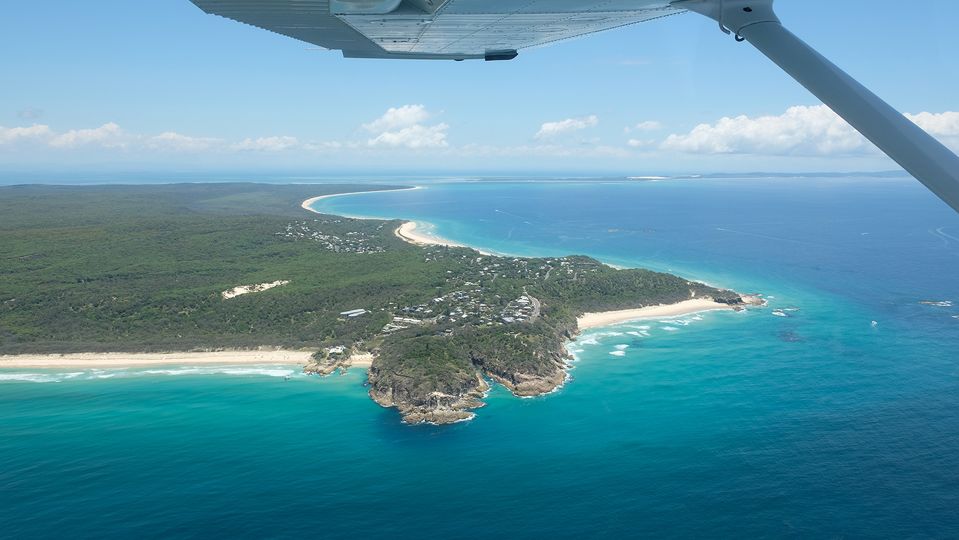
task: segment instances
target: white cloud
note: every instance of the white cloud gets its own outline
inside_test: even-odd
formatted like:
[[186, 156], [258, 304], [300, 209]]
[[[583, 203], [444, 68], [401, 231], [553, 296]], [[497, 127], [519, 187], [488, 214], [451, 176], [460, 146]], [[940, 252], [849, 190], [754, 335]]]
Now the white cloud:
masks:
[[634, 126], [624, 128], [624, 132], [628, 134], [633, 131], [655, 131], [663, 128], [662, 122], [650, 120], [646, 121], [640, 122]]
[[366, 131], [376, 134], [367, 140], [368, 146], [373, 147], [383, 146], [392, 147], [401, 147], [413, 149], [438, 148], [448, 147], [447, 134], [449, 127], [446, 123], [431, 125], [424, 124], [433, 115], [422, 105], [405, 105], [401, 107], [388, 109], [380, 118], [362, 126]]
[[415, 125], [396, 131], [386, 131], [368, 141], [369, 146], [380, 146], [403, 147], [414, 149], [447, 147], [446, 132], [449, 126], [444, 123], [431, 126]]
[[[875, 147], [847, 123], [825, 105], [813, 106], [793, 106], [782, 115], [751, 118], [747, 116], [725, 117], [714, 124], [701, 124], [686, 134], [672, 134], [662, 144], [660, 148], [688, 153], [709, 154], [743, 154], [817, 156], [838, 156], [876, 152]], [[932, 113], [924, 112], [906, 116], [948, 145], [959, 148], [959, 112]]]
[[691, 153], [720, 154], [814, 155], [831, 155], [861, 152], [870, 147], [863, 137], [827, 107], [821, 106], [793, 106], [782, 115], [751, 118], [744, 115], [733, 118], [724, 117], [715, 124], [701, 124], [685, 135], [670, 135], [661, 146], [665, 149]]
[[657, 140], [652, 140], [630, 139], [627, 141], [627, 145], [632, 148], [651, 148], [657, 146]]
[[571, 118], [559, 121], [542, 123], [540, 130], [535, 135], [536, 139], [548, 138], [597, 126], [599, 122], [597, 115], [591, 115], [585, 117], [575, 118]]
[[193, 152], [208, 150], [212, 149], [222, 144], [222, 140], [214, 138], [198, 137], [194, 137], [173, 132], [166, 132], [149, 138], [146, 142], [146, 146], [151, 149], [158, 150], [174, 151]]
[[118, 148], [126, 145], [122, 131], [119, 125], [111, 122], [94, 129], [85, 129], [73, 130], [57, 135], [50, 140], [49, 144], [54, 147], [65, 148], [72, 148], [91, 144], [95, 144], [109, 148]]
[[299, 142], [296, 137], [286, 136], [273, 136], [271, 137], [263, 137], [254, 139], [247, 138], [240, 142], [233, 145], [232, 149], [240, 151], [250, 151], [277, 152], [291, 149], [298, 146]]
[[381, 117], [367, 124], [363, 124], [363, 128], [371, 132], [380, 133], [410, 127], [421, 124], [429, 119], [431, 115], [426, 109], [424, 105], [405, 105], [400, 107], [388, 109]]
[[34, 125], [29, 127], [23, 127], [5, 128], [0, 125], [0, 144], [10, 144], [24, 140], [34, 140], [32, 141], [47, 139], [53, 135], [53, 131], [46, 125]]
[[951, 146], [955, 149], [959, 149], [959, 112], [948, 111], [941, 113], [935, 113], [923, 112], [916, 114], [906, 114], [905, 116], [932, 135], [938, 138], [947, 145]]

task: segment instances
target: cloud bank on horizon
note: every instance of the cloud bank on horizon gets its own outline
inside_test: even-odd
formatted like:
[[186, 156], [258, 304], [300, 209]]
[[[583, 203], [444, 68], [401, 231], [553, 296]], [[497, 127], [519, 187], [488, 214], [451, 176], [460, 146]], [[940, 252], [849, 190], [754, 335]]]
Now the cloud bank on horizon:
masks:
[[[290, 135], [249, 136], [232, 140], [167, 131], [156, 135], [131, 133], [112, 121], [97, 127], [58, 131], [46, 124], [0, 128], [0, 153], [32, 149], [38, 156], [47, 157], [61, 153], [123, 153], [129, 155], [173, 154], [256, 155], [380, 155], [388, 157], [395, 152], [420, 154], [439, 153], [450, 156], [493, 158], [500, 156], [614, 157], [625, 161], [646, 156], [787, 156], [833, 158], [868, 156], [884, 159], [875, 147], [824, 105], [789, 107], [783, 114], [751, 117], [744, 115], [723, 117], [711, 123], [702, 123], [685, 132], [656, 135], [667, 129], [662, 122], [649, 120], [624, 126], [621, 140], [605, 141], [599, 137], [573, 138], [601, 124], [596, 114], [542, 123], [537, 131], [529, 134], [529, 144], [505, 145], [490, 141], [454, 144], [449, 141], [452, 128], [448, 123], [436, 120], [437, 114], [422, 104], [408, 104], [390, 108], [373, 120], [359, 123], [354, 137], [338, 140], [306, 140]], [[908, 118], [953, 149], [959, 151], [959, 111], [907, 113]], [[627, 137], [640, 131], [646, 138]]]
[[[132, 170], [346, 170], [601, 173], [634, 175], [751, 171], [856, 171], [892, 169], [895, 165], [825, 108], [801, 87], [749, 47], [727, 39], [707, 17], [677, 16], [527, 50], [514, 62], [401, 62], [347, 60], [286, 37], [205, 15], [189, 2], [73, 2], [55, 0], [8, 3], [0, 20], [0, 47], [17, 53], [4, 57], [5, 84], [0, 84], [0, 172]], [[921, 10], [902, 10], [893, 2], [810, 0], [782, 3], [778, 10], [794, 31], [900, 110], [913, 111], [912, 120], [958, 151], [959, 70], [954, 69], [959, 33], [951, 31], [959, 17], [959, 1], [928, 0]], [[888, 28], [904, 39], [889, 39]], [[861, 25], [864, 10], [871, 24]]]

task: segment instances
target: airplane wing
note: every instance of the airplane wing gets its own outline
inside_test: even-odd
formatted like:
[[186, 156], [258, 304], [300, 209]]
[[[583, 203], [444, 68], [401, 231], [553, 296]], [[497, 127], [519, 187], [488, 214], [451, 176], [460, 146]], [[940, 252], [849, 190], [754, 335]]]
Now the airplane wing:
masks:
[[683, 12], [688, 10], [716, 20], [724, 32], [734, 34], [737, 41], [748, 41], [836, 112], [959, 213], [959, 157], [790, 32], [781, 23], [773, 11], [773, 0], [190, 0], [205, 11], [256, 26], [326, 48], [341, 50], [346, 57], [388, 58], [509, 60], [516, 57], [518, 50]]
[[219, 15], [329, 49], [341, 50], [346, 57], [361, 58], [478, 59], [497, 60], [512, 59], [518, 50], [658, 18], [685, 11], [671, 6], [669, 0], [190, 0], [207, 13]]

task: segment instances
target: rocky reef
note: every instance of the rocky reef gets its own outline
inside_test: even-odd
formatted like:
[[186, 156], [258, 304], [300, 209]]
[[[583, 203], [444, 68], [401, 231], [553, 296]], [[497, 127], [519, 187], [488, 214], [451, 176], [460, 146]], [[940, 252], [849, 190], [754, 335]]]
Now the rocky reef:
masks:
[[448, 424], [472, 419], [476, 415], [471, 411], [485, 405], [482, 399], [490, 389], [489, 384], [478, 374], [464, 380], [458, 378], [443, 385], [446, 391], [438, 390], [430, 384], [423, 385], [414, 379], [385, 370], [374, 362], [369, 371], [369, 393], [372, 399], [384, 407], [395, 407], [400, 413], [405, 423], [414, 424], [424, 423], [439, 424]]

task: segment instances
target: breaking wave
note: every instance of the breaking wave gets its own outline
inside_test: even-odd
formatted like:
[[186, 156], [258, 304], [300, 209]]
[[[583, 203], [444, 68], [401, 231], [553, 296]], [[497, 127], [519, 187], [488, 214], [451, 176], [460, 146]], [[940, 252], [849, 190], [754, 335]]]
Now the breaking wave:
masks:
[[88, 381], [121, 378], [133, 378], [157, 376], [183, 376], [187, 375], [200, 376], [218, 375], [237, 376], [248, 376], [282, 378], [298, 376], [306, 376], [296, 367], [269, 365], [257, 366], [221, 366], [193, 367], [189, 366], [158, 369], [129, 369], [125, 368], [109, 369], [90, 369], [82, 371], [58, 372], [54, 371], [28, 372], [4, 371], [0, 372], [0, 383], [9, 382], [32, 383], [56, 383], [72, 380], [84, 380]]

